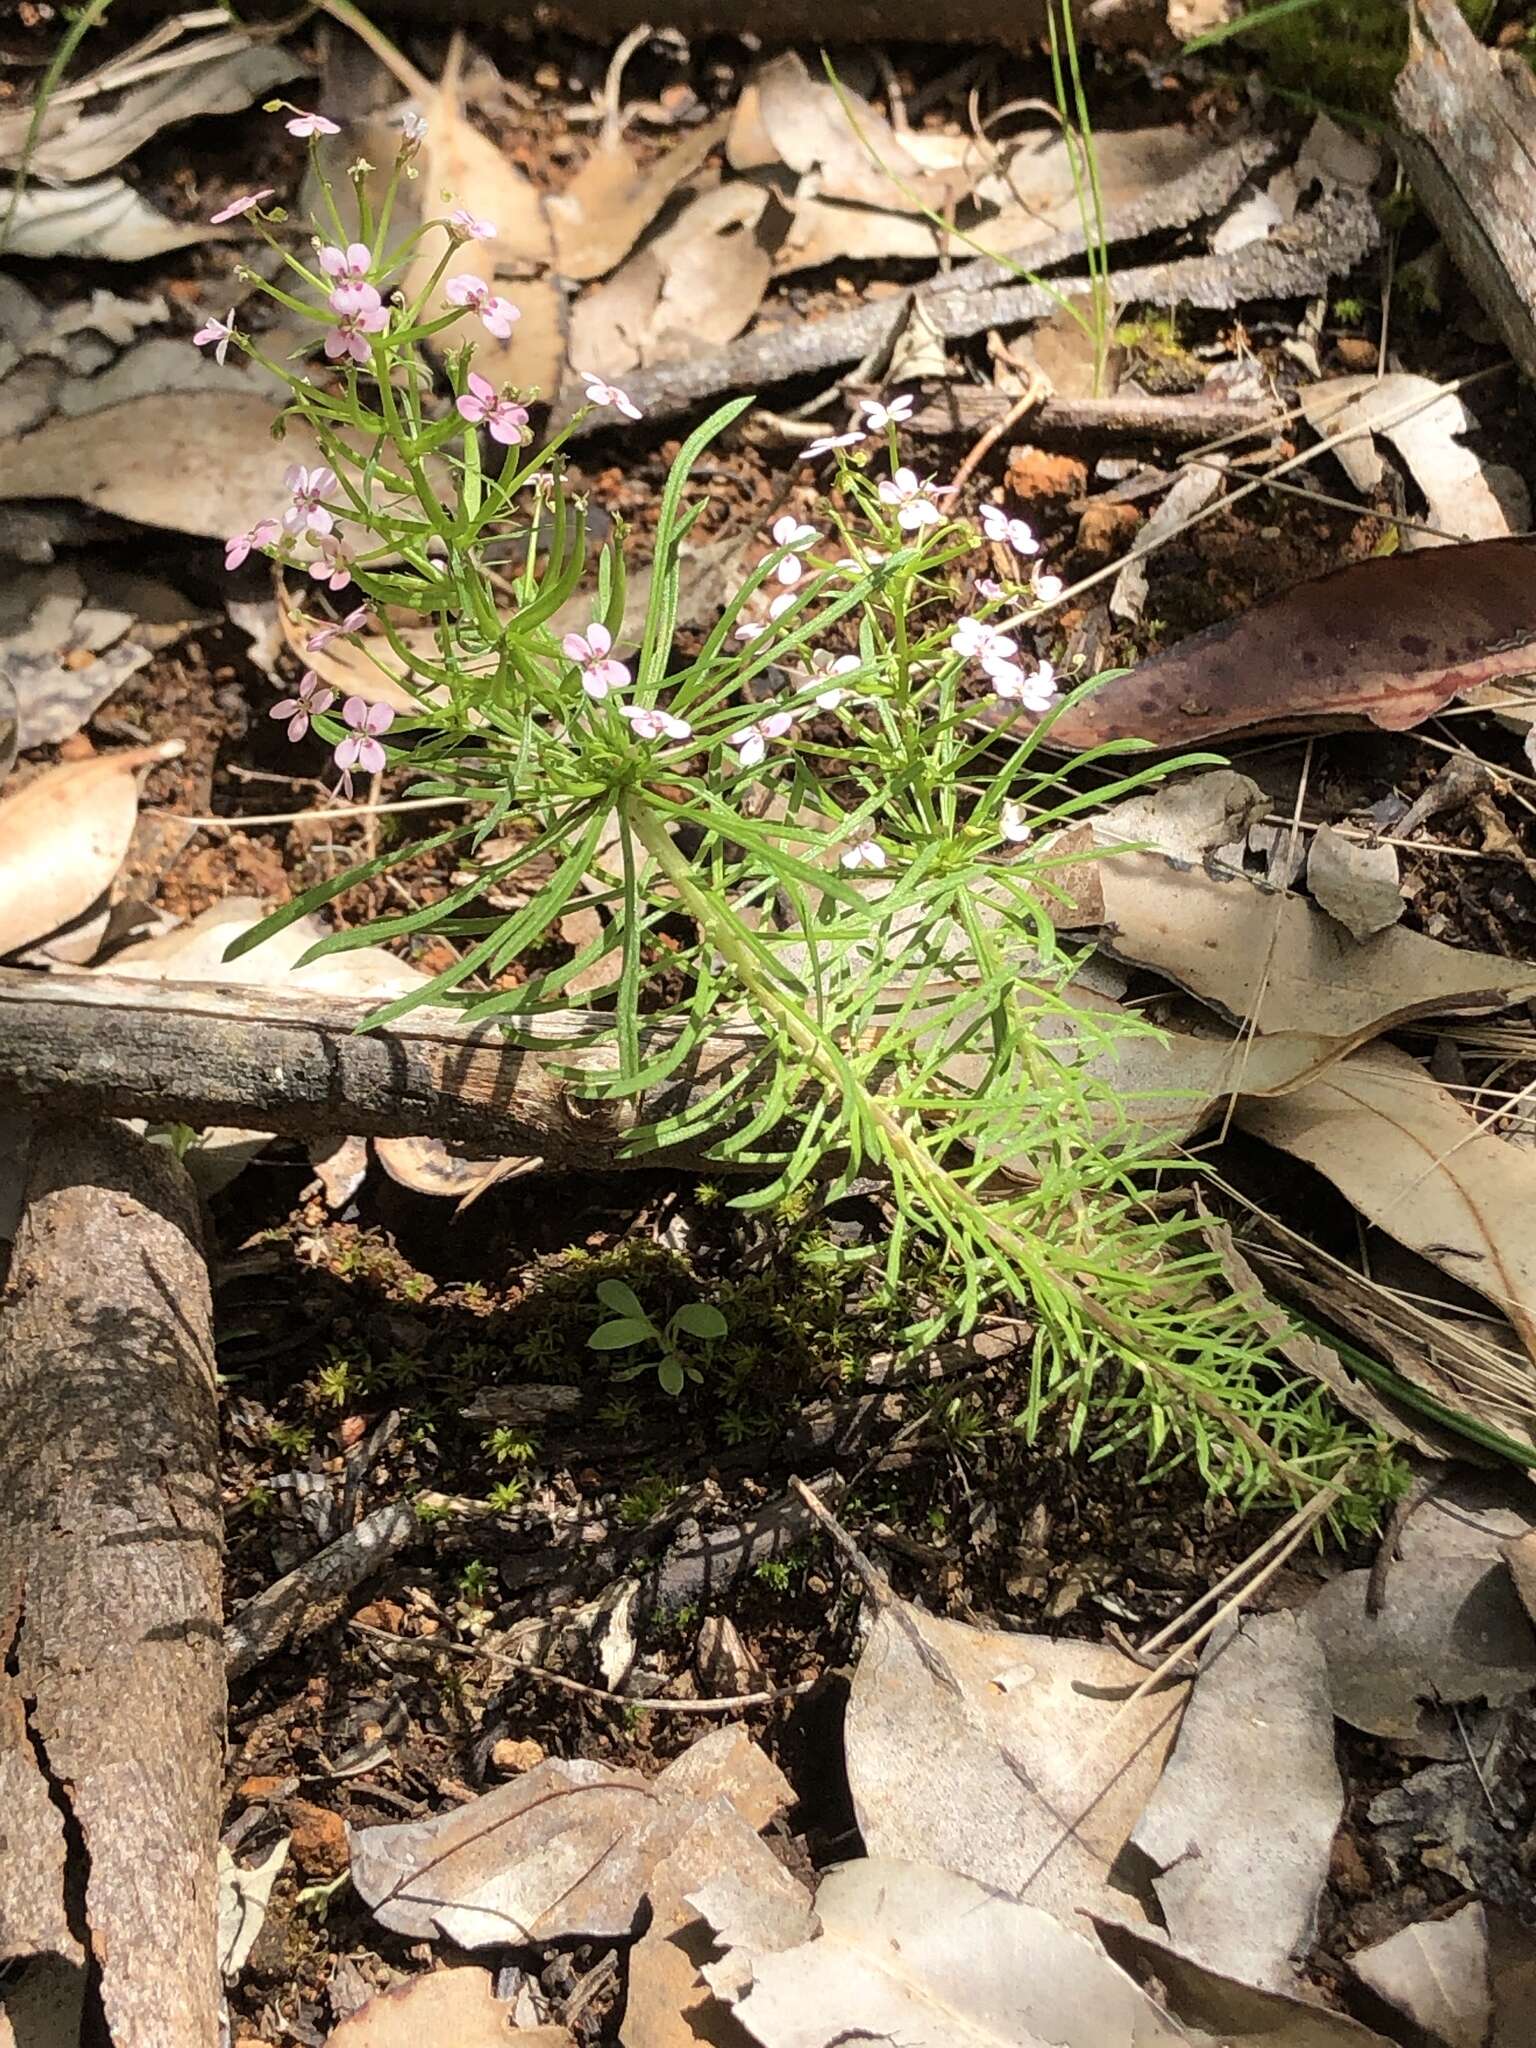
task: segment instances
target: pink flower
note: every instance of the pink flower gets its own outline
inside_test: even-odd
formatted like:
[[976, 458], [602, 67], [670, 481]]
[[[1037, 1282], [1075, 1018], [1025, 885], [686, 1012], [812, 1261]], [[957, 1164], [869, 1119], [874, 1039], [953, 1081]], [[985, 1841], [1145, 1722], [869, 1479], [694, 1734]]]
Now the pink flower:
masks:
[[324, 621], [307, 638], [305, 644], [307, 651], [314, 653], [322, 652], [337, 638], [350, 636], [361, 630], [368, 616], [368, 607], [360, 604], [339, 621]]
[[338, 479], [331, 469], [323, 465], [310, 469], [295, 463], [285, 472], [285, 486], [291, 492], [292, 503], [283, 516], [282, 525], [288, 533], [298, 535], [307, 532], [317, 537], [332, 532], [335, 518], [322, 502], [338, 490]]
[[489, 285], [473, 273], [461, 273], [447, 280], [444, 287], [445, 297], [453, 304], [471, 308], [477, 312], [488, 332], [496, 339], [505, 340], [510, 337], [513, 324], [521, 317], [518, 308], [505, 298], [493, 293]]
[[999, 828], [1002, 838], [1011, 845], [1021, 845], [1027, 843], [1031, 836], [1030, 828], [1025, 822], [1021, 806], [1013, 800], [1007, 800], [1003, 803]]
[[658, 707], [639, 707], [622, 705], [617, 707], [621, 716], [627, 720], [638, 738], [651, 741], [664, 737], [676, 740], [691, 738], [692, 729], [690, 724]]
[[301, 741], [308, 731], [311, 718], [325, 712], [334, 700], [334, 691], [321, 685], [315, 670], [306, 670], [300, 680], [295, 696], [283, 699], [271, 708], [269, 717], [288, 720], [287, 735], [291, 742]]
[[1003, 585], [996, 578], [985, 576], [977, 579], [975, 588], [978, 596], [989, 603], [1002, 600], [1005, 595]]
[[904, 530], [915, 532], [940, 521], [942, 514], [936, 499], [949, 495], [952, 487], [938, 487], [932, 478], [920, 480], [909, 467], [897, 468], [892, 477], [881, 480], [877, 490], [881, 502], [896, 508], [897, 525]]
[[802, 459], [813, 461], [834, 450], [859, 444], [868, 437], [858, 430], [839, 435], [819, 437], [807, 444], [802, 451]]
[[1017, 641], [997, 628], [973, 618], [964, 618], [956, 626], [951, 635], [949, 644], [952, 651], [965, 659], [979, 659], [985, 667], [996, 661], [1009, 661], [1017, 652]]
[[275, 188], [265, 188], [256, 192], [244, 195], [230, 202], [223, 208], [210, 217], [210, 224], [221, 225], [235, 218], [252, 212], [275, 194]]
[[531, 439], [527, 409], [498, 394], [494, 386], [479, 373], [469, 372], [468, 391], [456, 400], [456, 409], [462, 418], [473, 424], [485, 424], [492, 438], [504, 445], [518, 445]]
[[853, 871], [863, 868], [881, 872], [887, 867], [887, 857], [884, 851], [873, 838], [862, 838], [849, 845], [840, 857], [840, 865], [846, 870]]
[[299, 112], [285, 124], [288, 132], [299, 139], [340, 134], [341, 130], [338, 124], [318, 112]]
[[[812, 676], [818, 680], [858, 671], [862, 665], [861, 656], [850, 652], [834, 657], [828, 650], [818, 649], [811, 652], [810, 663]], [[816, 693], [815, 702], [819, 709], [834, 711], [838, 709], [847, 693], [840, 688], [832, 685]]]
[[566, 634], [562, 641], [562, 652], [581, 668], [583, 690], [594, 702], [601, 702], [611, 691], [627, 687], [631, 680], [630, 670], [624, 663], [609, 657], [613, 638], [605, 625], [594, 621], [589, 626], [585, 635], [573, 631]]
[[998, 506], [988, 503], [981, 506], [979, 515], [984, 536], [988, 541], [1006, 543], [1017, 555], [1032, 556], [1039, 552], [1040, 544], [1027, 522], [1018, 517], [1010, 517]]
[[319, 537], [316, 544], [317, 552], [308, 565], [308, 574], [317, 581], [325, 583], [333, 592], [345, 588], [351, 577], [351, 555], [339, 536], [332, 532]]
[[376, 288], [367, 284], [345, 284], [330, 293], [329, 306], [337, 321], [324, 335], [324, 351], [328, 360], [337, 361], [346, 358], [365, 367], [371, 360], [371, 346], [367, 337], [387, 328], [389, 315]]
[[278, 539], [281, 529], [277, 520], [268, 518], [257, 522], [249, 531], [227, 538], [225, 545], [225, 569], [231, 572], [240, 567], [254, 549], [269, 546]]
[[193, 344], [201, 348], [211, 343], [216, 344], [214, 351], [215, 359], [221, 367], [225, 362], [229, 345], [235, 334], [234, 319], [234, 310], [232, 309], [223, 321], [211, 317], [193, 336]]
[[344, 722], [353, 729], [350, 735], [336, 744], [333, 757], [336, 765], [341, 772], [338, 788], [350, 797], [352, 793], [352, 771], [356, 768], [371, 775], [381, 773], [387, 764], [387, 757], [378, 737], [389, 729], [395, 714], [388, 704], [370, 704], [360, 696], [351, 696], [343, 703], [342, 714]]
[[495, 224], [475, 215], [468, 208], [460, 207], [451, 214], [449, 225], [463, 239], [491, 241], [495, 239], [498, 231]]
[[997, 696], [1007, 702], [1015, 702], [1036, 715], [1044, 714], [1059, 697], [1054, 665], [1046, 659], [1035, 672], [1027, 672], [1017, 664], [1005, 662], [986, 665]]
[[585, 384], [585, 394], [589, 402], [595, 405], [612, 406], [630, 420], [640, 420], [642, 412], [621, 388], [606, 382], [590, 373], [578, 372]]
[[338, 285], [360, 285], [366, 282], [372, 259], [372, 251], [362, 242], [352, 242], [344, 249], [330, 245], [322, 247], [318, 253], [320, 269]]
[[791, 731], [794, 723], [794, 715], [786, 710], [767, 714], [745, 729], [732, 735], [729, 744], [738, 754], [742, 768], [751, 768], [761, 763], [765, 756], [768, 744], [784, 737]]
[[858, 400], [858, 410], [862, 415], [866, 432], [872, 434], [882, 433], [889, 426], [901, 424], [910, 419], [914, 408], [914, 401], [910, 395], [902, 394], [891, 400], [888, 405], [872, 400], [864, 399]]

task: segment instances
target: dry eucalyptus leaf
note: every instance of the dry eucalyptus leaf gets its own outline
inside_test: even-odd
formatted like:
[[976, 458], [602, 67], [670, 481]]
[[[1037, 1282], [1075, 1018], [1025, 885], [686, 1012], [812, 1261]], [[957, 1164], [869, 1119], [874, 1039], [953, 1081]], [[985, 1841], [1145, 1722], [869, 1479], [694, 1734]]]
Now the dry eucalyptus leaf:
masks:
[[247, 1868], [236, 1864], [232, 1855], [221, 1844], [218, 1854], [218, 1954], [221, 1974], [228, 1985], [238, 1980], [266, 1918], [271, 1891], [287, 1859], [290, 1836], [285, 1833], [256, 1865]]
[[1487, 2048], [1493, 2017], [1487, 1921], [1483, 1906], [1474, 1900], [1446, 1919], [1421, 1922], [1358, 1951], [1349, 1959], [1349, 1971], [1368, 1989], [1442, 2048]]
[[1321, 910], [1301, 896], [1267, 889], [1235, 871], [1210, 872], [1153, 852], [1112, 854], [1056, 878], [1077, 899], [1061, 920], [1078, 929], [1104, 926], [1101, 949], [1117, 960], [1155, 970], [1232, 1021], [1263, 1033], [1332, 1038], [1342, 1053], [1410, 1018], [1443, 1013], [1488, 1014], [1536, 994], [1536, 966], [1450, 946], [1395, 926], [1359, 944]]
[[[99, 412], [132, 400], [173, 392], [199, 392], [250, 399], [257, 395], [269, 401], [268, 422], [288, 396], [287, 387], [276, 374], [244, 359], [221, 366], [211, 354], [187, 346], [185, 338], [154, 334], [127, 347], [109, 367], [93, 375], [69, 377], [55, 392], [56, 411], [72, 417]], [[285, 337], [269, 334], [263, 341], [280, 358], [286, 351]], [[292, 335], [293, 346], [313, 337]]]
[[[1187, 2048], [1188, 2038], [1088, 1939], [1044, 1912], [944, 1868], [876, 1856], [842, 1865], [825, 1876], [815, 1899], [821, 1934], [798, 1947], [751, 1957], [752, 1983], [734, 2009], [761, 2048], [826, 2048], [855, 2039], [899, 2043], [901, 2048], [1106, 2048]], [[707, 1977], [714, 1982], [721, 1966], [709, 1966]]]
[[1090, 1916], [1104, 1948], [1135, 1980], [1155, 1985], [1160, 2005], [1191, 2030], [1189, 2038], [1211, 2048], [1313, 2048], [1395, 2048], [1388, 2039], [1344, 2015], [1288, 1993], [1244, 1984], [1189, 1957], [1153, 1930], [1125, 1925], [1093, 1912]]
[[630, 1952], [623, 2029], [624, 2048], [693, 2048], [693, 2043], [720, 2044], [722, 2027], [731, 2023], [701, 1970], [713, 1946], [709, 1924], [691, 1894], [727, 1871], [736, 1890], [736, 1912], [756, 1930], [768, 1934], [767, 1948], [806, 1939], [814, 1923], [809, 1893], [788, 1872], [728, 1800], [716, 1799], [703, 1809], [655, 1870], [649, 1889], [652, 1917], [643, 1937]]
[[1438, 1732], [1430, 1707], [1482, 1699], [1501, 1706], [1536, 1685], [1536, 1634], [1510, 1580], [1502, 1545], [1531, 1526], [1530, 1517], [1514, 1509], [1504, 1488], [1460, 1475], [1439, 1485], [1410, 1519], [1403, 1532], [1399, 1558], [1387, 1571], [1379, 1614], [1366, 1611], [1370, 1574], [1362, 1570], [1340, 1574], [1319, 1591], [1306, 1612], [1327, 1657], [1334, 1712], [1352, 1725], [1426, 1753], [1434, 1753]]
[[986, 158], [978, 151], [972, 172], [931, 169], [908, 151], [889, 123], [858, 95], [845, 90], [842, 101], [832, 85], [814, 81], [800, 56], [790, 51], [759, 68], [751, 84], [752, 98], [731, 119], [727, 153], [735, 168], [762, 164], [764, 139], [778, 160], [800, 174], [814, 174], [819, 195], [897, 211], [948, 210], [986, 166]]
[[[167, 585], [148, 578], [125, 577], [89, 567], [89, 581], [75, 568], [58, 565], [45, 569], [20, 569], [0, 596], [0, 675], [8, 679], [17, 698], [21, 750], [57, 744], [78, 731], [117, 688], [151, 659], [154, 646], [167, 646], [191, 624], [196, 609]], [[141, 607], [160, 616], [140, 635]]]
[[665, 276], [662, 264], [651, 248], [638, 250], [613, 276], [575, 301], [569, 312], [569, 359], [572, 366], [601, 365], [609, 377], [619, 377], [640, 364], [651, 344], [651, 326], [660, 298]]
[[563, 192], [544, 202], [553, 240], [553, 260], [556, 271], [579, 282], [604, 276], [622, 262], [676, 188], [699, 171], [712, 151], [724, 140], [731, 118], [727, 114], [681, 135], [664, 154], [643, 168], [621, 138], [599, 143]]
[[1325, 1660], [1316, 1635], [1295, 1613], [1279, 1611], [1230, 1622], [1214, 1634], [1205, 1650], [1172, 1754], [1130, 1838], [1157, 1869], [1152, 1881], [1170, 1936], [1185, 1952], [1245, 1982], [1290, 1990], [1316, 1931], [1316, 1914], [1344, 1804]]
[[1369, 847], [1325, 825], [1313, 834], [1307, 862], [1307, 885], [1315, 901], [1361, 943], [1400, 920], [1405, 906], [1401, 891], [1397, 848], [1387, 845]]
[[89, 183], [53, 188], [35, 182], [25, 185], [12, 211], [13, 187], [0, 187], [0, 218], [11, 212], [5, 247], [8, 255], [45, 258], [65, 255], [80, 259], [140, 262], [199, 242], [226, 239], [229, 232], [201, 221], [178, 225], [152, 207], [124, 180], [111, 176]]
[[[1530, 497], [1514, 471], [1489, 467], [1458, 438], [1479, 426], [1457, 393], [1443, 390], [1430, 378], [1398, 372], [1379, 377], [1369, 374], [1330, 379], [1304, 388], [1299, 397], [1308, 422], [1321, 437], [1360, 433], [1361, 439], [1343, 441], [1333, 451], [1358, 489], [1369, 492], [1379, 485], [1385, 472], [1369, 436], [1374, 432], [1393, 444], [1426, 500], [1425, 523], [1468, 542], [1503, 537], [1530, 526]], [[1401, 536], [1406, 551], [1446, 545], [1435, 537], [1408, 529]]]
[[665, 1768], [656, 1781], [660, 1788], [675, 1796], [711, 1800], [725, 1797], [756, 1831], [764, 1828], [794, 1804], [794, 1791], [781, 1770], [742, 1726], [732, 1725], [708, 1731]]
[[1536, 1360], [1536, 1243], [1528, 1224], [1536, 1196], [1536, 1155], [1490, 1132], [1416, 1060], [1392, 1046], [1375, 1046], [1342, 1062], [1308, 1086], [1282, 1098], [1242, 1104], [1237, 1119], [1248, 1131], [1320, 1170], [1377, 1227], [1496, 1303]]
[[482, 1193], [492, 1178], [505, 1176], [506, 1161], [465, 1158], [460, 1148], [430, 1136], [418, 1135], [399, 1138], [375, 1138], [374, 1149], [389, 1178], [415, 1192], [462, 1202]]
[[45, 771], [15, 795], [0, 803], [0, 958], [32, 944], [80, 917], [111, 886], [125, 857], [138, 815], [139, 770], [177, 757], [185, 750], [182, 740], [169, 740], [63, 764]]
[[139, 523], [203, 537], [223, 537], [248, 529], [283, 502], [283, 475], [290, 464], [315, 462], [319, 455], [306, 431], [294, 423], [282, 440], [273, 439], [271, 404], [263, 397], [200, 392], [143, 397], [77, 418], [57, 418], [0, 448], [0, 499], [68, 497]]
[[[1066, 1916], [1087, 1903], [1136, 1912], [1134, 1898], [1111, 1884], [1111, 1871], [1157, 1779], [1174, 1736], [1187, 1686], [1166, 1686], [1125, 1709], [1123, 1692], [1146, 1674], [1116, 1650], [1089, 1643], [975, 1629], [893, 1602], [876, 1618], [854, 1677], [845, 1722], [846, 1771], [864, 1844], [873, 1856], [937, 1863]], [[918, 1642], [952, 1682], [935, 1675]]]
[[565, 2027], [555, 2025], [513, 2029], [511, 2005], [495, 1996], [493, 1979], [489, 1971], [472, 1965], [428, 1972], [370, 1998], [342, 2021], [327, 2037], [325, 2048], [575, 2048], [575, 2038]]
[[[227, 32], [210, 38], [210, 54], [187, 51], [188, 62], [154, 75], [116, 96], [109, 111], [89, 112], [65, 93], [45, 110], [28, 162], [28, 175], [50, 183], [65, 181], [76, 185], [114, 167], [166, 126], [180, 121], [240, 111], [306, 68], [300, 60], [277, 44], [253, 42], [231, 49]], [[0, 117], [0, 167], [12, 172], [20, 160], [32, 118], [31, 107]]]

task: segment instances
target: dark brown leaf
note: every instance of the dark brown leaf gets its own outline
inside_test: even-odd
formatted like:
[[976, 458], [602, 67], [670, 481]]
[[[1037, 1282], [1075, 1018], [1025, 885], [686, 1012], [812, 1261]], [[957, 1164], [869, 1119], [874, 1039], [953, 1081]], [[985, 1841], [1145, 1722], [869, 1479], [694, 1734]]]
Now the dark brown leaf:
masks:
[[1108, 682], [1053, 722], [1048, 743], [1071, 752], [1130, 736], [1170, 749], [1250, 730], [1314, 730], [1370, 724], [1405, 731], [1436, 713], [1461, 691], [1536, 669], [1536, 612], [1530, 603], [1536, 548], [1529, 540], [1498, 539], [1360, 562], [1296, 586], [1239, 617], [1199, 633]]

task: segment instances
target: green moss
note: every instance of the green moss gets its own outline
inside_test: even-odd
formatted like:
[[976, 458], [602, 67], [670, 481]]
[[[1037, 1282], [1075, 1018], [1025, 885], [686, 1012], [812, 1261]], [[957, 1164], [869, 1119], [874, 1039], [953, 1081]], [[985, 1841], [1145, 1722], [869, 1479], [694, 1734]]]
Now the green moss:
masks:
[[[1315, 4], [1278, 14], [1254, 27], [1229, 46], [1259, 58], [1269, 82], [1315, 105], [1380, 120], [1390, 117], [1392, 86], [1408, 52], [1408, 9], [1404, 0], [1315, 0]], [[1464, 14], [1481, 35], [1493, 13], [1493, 0], [1459, 0]]]

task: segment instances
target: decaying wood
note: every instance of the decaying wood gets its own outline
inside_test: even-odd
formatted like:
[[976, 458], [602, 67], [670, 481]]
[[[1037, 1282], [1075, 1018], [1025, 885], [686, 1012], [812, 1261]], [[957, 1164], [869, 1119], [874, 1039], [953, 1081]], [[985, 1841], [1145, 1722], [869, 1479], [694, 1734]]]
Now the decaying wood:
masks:
[[1461, 271], [1525, 374], [1536, 378], [1536, 84], [1521, 53], [1485, 48], [1453, 0], [1417, 0], [1412, 10], [1410, 55], [1394, 91], [1399, 130], [1397, 146], [1419, 201], [1433, 220]]
[[552, 1165], [591, 1168], [620, 1164], [623, 1141], [636, 1126], [676, 1112], [717, 1085], [731, 1065], [761, 1051], [751, 1030], [720, 1031], [698, 1061], [641, 1099], [597, 1100], [573, 1092], [560, 1070], [573, 1064], [596, 1076], [615, 1070], [614, 1045], [579, 1043], [609, 1028], [608, 1020], [573, 1011], [526, 1021], [543, 1050], [510, 1049], [491, 1025], [466, 1025], [457, 1011], [424, 1008], [375, 1033], [357, 1034], [376, 1002], [200, 984], [154, 983], [89, 973], [47, 975], [0, 969], [0, 1072], [11, 1100], [84, 1115], [131, 1116], [268, 1130], [288, 1134], [430, 1135], [476, 1148], [477, 1156], [539, 1155]]
[[[1291, 225], [1228, 254], [1189, 257], [1117, 271], [1106, 282], [1116, 304], [1182, 305], [1223, 311], [1248, 302], [1312, 297], [1361, 262], [1379, 240], [1379, 223], [1367, 198], [1340, 191]], [[727, 392], [762, 388], [862, 360], [894, 340], [909, 318], [908, 297], [864, 306], [848, 314], [760, 328], [730, 345], [627, 377], [625, 388], [648, 416], [669, 416]], [[921, 296], [927, 321], [944, 340], [964, 339], [994, 328], [1004, 331], [1048, 316], [1065, 298], [1086, 297], [1092, 288], [1086, 277], [1058, 277], [1046, 284], [995, 284], [963, 289], [925, 290]], [[1029, 268], [1036, 271], [1082, 253], [1083, 236], [1068, 233], [1028, 251]], [[603, 421], [593, 412], [576, 429], [590, 432]]]
[[215, 1864], [224, 1725], [217, 1422], [210, 1300], [192, 1184], [173, 1157], [122, 1126], [41, 1119], [32, 1140], [23, 1217], [0, 1319], [0, 1896], [0, 1962], [32, 1957], [47, 1975], [65, 1974], [83, 2009], [79, 2038], [120, 2048], [212, 2048], [218, 2037]]

